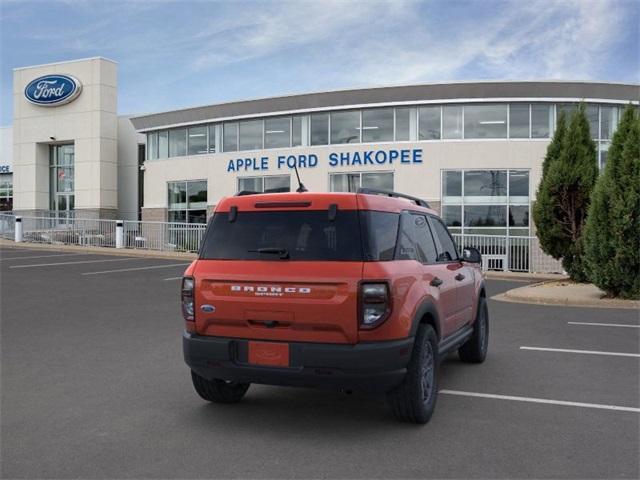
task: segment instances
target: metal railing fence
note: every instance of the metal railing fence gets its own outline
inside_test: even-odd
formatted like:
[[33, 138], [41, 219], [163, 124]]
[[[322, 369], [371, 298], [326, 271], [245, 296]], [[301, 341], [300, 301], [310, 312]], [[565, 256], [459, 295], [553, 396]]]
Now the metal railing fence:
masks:
[[124, 246], [127, 248], [134, 248], [165, 251], [189, 251], [193, 252], [198, 250], [203, 238], [206, 228], [206, 224], [132, 221], [124, 221]]
[[74, 245], [109, 247], [115, 247], [116, 229], [116, 220], [66, 218], [46, 217], [21, 217], [23, 241], [27, 242], [40, 243]]
[[[22, 241], [40, 243], [111, 247], [121, 246], [125, 248], [165, 251], [178, 251], [197, 252], [203, 240], [206, 228], [206, 224], [133, 221], [126, 221], [47, 217], [22, 217]], [[554, 259], [544, 253], [540, 247], [539, 239], [534, 236], [521, 236], [511, 237], [495, 235], [481, 235], [453, 234], [460, 250], [467, 247], [476, 247], [483, 256], [483, 270], [492, 270], [539, 273], [561, 273], [563, 269], [560, 261]], [[16, 216], [0, 212], [0, 237], [14, 240]], [[121, 240], [117, 240], [117, 228], [122, 228]]]
[[0, 213], [0, 237], [11, 240], [15, 239], [15, 216], [9, 213]]
[[453, 236], [460, 250], [467, 247], [476, 247], [482, 255], [483, 265], [483, 270], [492, 270], [537, 273], [562, 273], [563, 269], [560, 261], [554, 259], [542, 251], [538, 238], [534, 236], [508, 236], [454, 234]]

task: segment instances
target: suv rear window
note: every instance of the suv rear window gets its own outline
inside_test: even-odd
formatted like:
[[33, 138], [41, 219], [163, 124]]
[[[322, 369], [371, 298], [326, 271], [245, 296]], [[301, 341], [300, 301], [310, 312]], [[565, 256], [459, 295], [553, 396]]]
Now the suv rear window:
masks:
[[292, 211], [238, 212], [234, 221], [229, 221], [229, 213], [216, 213], [212, 220], [203, 243], [200, 258], [205, 259], [234, 260], [280, 260], [282, 255], [266, 252], [258, 252], [259, 249], [266, 249], [286, 251], [290, 260], [317, 261], [363, 261], [361, 237], [357, 211], [338, 211], [334, 220], [330, 220], [328, 211], [309, 211]]
[[360, 211], [360, 217], [363, 233], [365, 256], [365, 260], [370, 261], [389, 261], [394, 259], [394, 255], [398, 234], [399, 214], [390, 212], [368, 211]]

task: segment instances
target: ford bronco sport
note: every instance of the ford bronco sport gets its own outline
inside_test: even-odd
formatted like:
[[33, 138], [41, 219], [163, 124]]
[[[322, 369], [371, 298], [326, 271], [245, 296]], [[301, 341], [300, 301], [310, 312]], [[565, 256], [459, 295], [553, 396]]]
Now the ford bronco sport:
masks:
[[211, 218], [197, 259], [187, 268], [182, 283], [182, 310], [186, 327], [183, 337], [184, 361], [189, 365], [195, 390], [204, 400], [228, 403], [240, 401], [252, 383], [276, 385], [323, 387], [385, 393], [392, 411], [399, 420], [426, 424], [434, 410], [438, 389], [438, 366], [441, 358], [456, 349], [462, 361], [480, 363], [486, 358], [488, 339], [488, 312], [478, 250], [465, 248], [461, 257], [443, 221], [421, 200], [392, 192], [360, 189], [357, 193], [286, 193], [238, 195], [221, 200]]

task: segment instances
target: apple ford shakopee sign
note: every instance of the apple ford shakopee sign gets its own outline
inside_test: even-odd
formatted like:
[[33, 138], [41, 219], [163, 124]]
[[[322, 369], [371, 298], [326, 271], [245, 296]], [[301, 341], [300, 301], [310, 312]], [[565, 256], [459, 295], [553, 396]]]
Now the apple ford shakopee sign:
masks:
[[59, 106], [71, 102], [81, 93], [82, 85], [77, 79], [71, 76], [59, 74], [61, 75], [48, 75], [37, 78], [31, 81], [25, 88], [24, 94], [27, 100], [34, 104], [42, 106]]

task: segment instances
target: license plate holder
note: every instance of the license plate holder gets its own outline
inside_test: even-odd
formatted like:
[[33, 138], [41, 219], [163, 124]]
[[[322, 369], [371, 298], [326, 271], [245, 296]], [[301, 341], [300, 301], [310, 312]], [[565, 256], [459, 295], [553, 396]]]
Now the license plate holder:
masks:
[[248, 341], [248, 363], [254, 365], [278, 367], [289, 367], [290, 363], [289, 344], [287, 343], [266, 342], [256, 341]]

